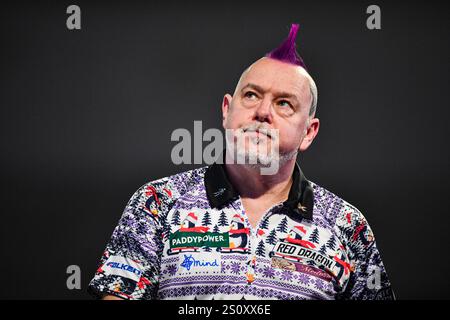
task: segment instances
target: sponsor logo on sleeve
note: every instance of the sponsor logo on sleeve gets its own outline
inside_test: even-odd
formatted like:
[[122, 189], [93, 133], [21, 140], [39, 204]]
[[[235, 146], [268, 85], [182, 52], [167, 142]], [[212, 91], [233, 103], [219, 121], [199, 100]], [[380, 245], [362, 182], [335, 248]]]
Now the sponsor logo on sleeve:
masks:
[[118, 256], [110, 256], [103, 266], [102, 268], [106, 275], [117, 275], [126, 278], [130, 279], [137, 282], [139, 281], [142, 275], [142, 266], [136, 262], [130, 259], [124, 257]]
[[376, 295], [374, 299], [375, 300], [396, 300], [395, 295], [391, 287], [390, 286], [379, 290]]

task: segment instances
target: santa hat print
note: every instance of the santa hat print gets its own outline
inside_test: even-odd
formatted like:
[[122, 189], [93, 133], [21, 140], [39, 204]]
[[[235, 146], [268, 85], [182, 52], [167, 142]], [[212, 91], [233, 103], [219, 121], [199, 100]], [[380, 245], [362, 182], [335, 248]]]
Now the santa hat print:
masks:
[[195, 214], [194, 212], [190, 212], [186, 218], [185, 220], [186, 220], [194, 224], [195, 225], [197, 224], [198, 218]]
[[240, 223], [244, 223], [244, 221], [245, 221], [243, 217], [242, 218], [239, 214], [235, 214], [232, 218], [232, 222], [233, 221]]
[[300, 237], [301, 238], [306, 235], [306, 229], [302, 226], [294, 226], [294, 229], [293, 227], [292, 231], [295, 235], [296, 236]]

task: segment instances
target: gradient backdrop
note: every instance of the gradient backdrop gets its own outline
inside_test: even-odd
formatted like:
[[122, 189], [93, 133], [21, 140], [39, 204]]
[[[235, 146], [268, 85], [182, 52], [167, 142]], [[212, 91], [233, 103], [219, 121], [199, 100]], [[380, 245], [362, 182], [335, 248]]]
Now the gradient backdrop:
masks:
[[[448, 8], [444, 1], [400, 1], [393, 3], [381, 1], [346, 1], [198, 2], [187, 4], [182, 2], [78, 1], [3, 3], [0, 12], [1, 197], [0, 238], [0, 299], [89, 299], [86, 289], [105, 246], [130, 196], [143, 183], [201, 165], [172, 165], [170, 154], [175, 142], [169, 141], [172, 131], [180, 127], [193, 132], [193, 120], [203, 120], [203, 128], [221, 128], [220, 104], [225, 93], [232, 93], [241, 72], [251, 63], [279, 44], [286, 36], [291, 22], [300, 22], [299, 49], [319, 87], [318, 117], [321, 121], [320, 133], [311, 148], [298, 160], [308, 178], [344, 198], [362, 211], [372, 227], [397, 296], [401, 299], [450, 298], [449, 262], [449, 147], [449, 31]], [[66, 7], [74, 3], [81, 7], [82, 30], [70, 32], [66, 27]], [[366, 7], [375, 3], [381, 7], [382, 29], [374, 32], [366, 28]], [[73, 264], [81, 266], [82, 290], [66, 289], [66, 267]]]

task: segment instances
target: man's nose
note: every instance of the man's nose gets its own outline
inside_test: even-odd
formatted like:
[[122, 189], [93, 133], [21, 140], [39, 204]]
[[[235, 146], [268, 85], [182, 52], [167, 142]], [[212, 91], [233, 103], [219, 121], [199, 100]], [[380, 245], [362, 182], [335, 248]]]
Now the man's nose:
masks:
[[266, 122], [271, 123], [273, 118], [272, 111], [273, 113], [272, 102], [269, 98], [264, 98], [258, 106], [255, 111], [255, 120], [257, 120], [261, 122]]

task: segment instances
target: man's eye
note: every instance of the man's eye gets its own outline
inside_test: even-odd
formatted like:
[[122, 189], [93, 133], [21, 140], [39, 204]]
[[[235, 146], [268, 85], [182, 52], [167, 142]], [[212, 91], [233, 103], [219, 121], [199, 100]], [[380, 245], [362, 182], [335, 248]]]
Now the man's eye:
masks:
[[291, 103], [285, 100], [282, 100], [278, 102], [279, 105], [283, 107], [292, 107]]
[[248, 91], [250, 92], [247, 92], [243, 95], [247, 98], [252, 98], [256, 97], [256, 94], [254, 92]]

